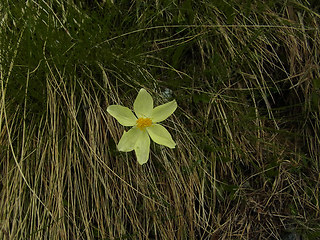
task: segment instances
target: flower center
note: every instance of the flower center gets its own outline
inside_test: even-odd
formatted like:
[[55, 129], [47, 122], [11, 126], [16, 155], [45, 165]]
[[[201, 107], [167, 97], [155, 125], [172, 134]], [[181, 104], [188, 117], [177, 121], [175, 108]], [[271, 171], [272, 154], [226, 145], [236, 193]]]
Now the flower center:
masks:
[[144, 118], [143, 117], [139, 118], [136, 122], [136, 126], [142, 130], [152, 125], [152, 120], [149, 118]]

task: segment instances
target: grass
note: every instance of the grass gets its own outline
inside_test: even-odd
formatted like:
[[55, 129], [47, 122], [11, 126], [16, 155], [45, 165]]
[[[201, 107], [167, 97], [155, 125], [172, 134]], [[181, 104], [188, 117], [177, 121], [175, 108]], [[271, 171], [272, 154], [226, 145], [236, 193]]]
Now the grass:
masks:
[[[320, 142], [319, 137], [319, 91], [320, 87], [319, 64], [319, 7], [315, 1], [240, 1], [109, 1], [74, 1], [51, 0], [19, 2], [4, 1], [1, 5], [0, 70], [1, 83], [0, 120], [0, 239], [284, 239], [289, 232], [300, 234], [305, 239], [320, 238], [319, 177]], [[143, 87], [149, 91], [158, 105], [176, 98], [179, 107], [173, 116], [165, 122], [178, 146], [173, 150], [152, 143], [149, 163], [139, 166], [133, 153], [118, 152], [116, 146], [124, 130], [105, 110], [109, 104], [119, 104], [131, 107], [138, 90]]]

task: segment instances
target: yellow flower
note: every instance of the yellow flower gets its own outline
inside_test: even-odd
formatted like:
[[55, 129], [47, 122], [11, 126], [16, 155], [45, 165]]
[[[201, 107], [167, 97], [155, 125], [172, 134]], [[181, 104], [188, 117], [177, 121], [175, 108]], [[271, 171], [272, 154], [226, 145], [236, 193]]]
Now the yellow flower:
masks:
[[169, 132], [162, 126], [158, 123], [168, 118], [177, 108], [177, 104], [175, 100], [153, 108], [153, 100], [150, 94], [145, 89], [141, 89], [138, 94], [138, 95], [133, 104], [134, 114], [129, 108], [119, 105], [112, 105], [107, 108], [107, 112], [115, 118], [122, 126], [133, 126], [128, 132], [125, 131], [118, 144], [117, 147], [119, 151], [127, 152], [135, 150], [138, 162], [142, 165], [148, 161], [150, 148], [150, 138], [157, 143], [171, 148], [175, 148], [175, 144]]

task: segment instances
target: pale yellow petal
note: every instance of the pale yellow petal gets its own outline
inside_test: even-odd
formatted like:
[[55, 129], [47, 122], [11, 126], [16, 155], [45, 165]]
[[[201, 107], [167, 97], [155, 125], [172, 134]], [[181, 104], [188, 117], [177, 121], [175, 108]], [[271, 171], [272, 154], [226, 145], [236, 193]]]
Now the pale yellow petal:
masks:
[[175, 144], [176, 145], [167, 129], [162, 126], [158, 124], [154, 124], [151, 126], [146, 128], [149, 135], [153, 141], [161, 145], [162, 145], [166, 146], [170, 148], [175, 148]]
[[136, 123], [137, 118], [135, 117], [133, 113], [129, 108], [119, 105], [112, 105], [107, 108], [107, 112], [115, 118], [121, 125], [126, 126], [134, 126]]
[[142, 165], [143, 164], [147, 162], [149, 158], [150, 146], [150, 139], [147, 132], [144, 129], [143, 131], [139, 130], [141, 133], [138, 138], [135, 145], [134, 149], [137, 157], [138, 163]]
[[176, 109], [177, 108], [177, 104], [175, 100], [174, 100], [165, 104], [158, 106], [152, 110], [151, 116], [152, 122], [156, 123], [164, 120], [170, 116]]
[[153, 100], [151, 96], [146, 90], [142, 88], [139, 92], [136, 99], [135, 98], [134, 106], [133, 104], [135, 114], [139, 117], [137, 118], [144, 117], [149, 117], [151, 114], [153, 107]]
[[117, 146], [118, 150], [121, 151], [125, 152], [129, 152], [133, 150], [138, 138], [141, 131], [141, 130], [135, 127], [132, 127], [127, 133], [125, 130]]

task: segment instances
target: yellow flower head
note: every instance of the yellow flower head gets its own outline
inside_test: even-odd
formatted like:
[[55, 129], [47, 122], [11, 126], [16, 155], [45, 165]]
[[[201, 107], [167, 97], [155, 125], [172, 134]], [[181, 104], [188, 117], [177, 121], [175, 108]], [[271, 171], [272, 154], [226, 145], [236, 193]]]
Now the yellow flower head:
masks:
[[153, 108], [153, 100], [150, 94], [145, 89], [141, 89], [138, 94], [133, 106], [135, 115], [133, 113], [129, 108], [119, 105], [112, 105], [107, 108], [107, 112], [117, 119], [120, 124], [124, 126], [131, 126], [132, 128], [127, 132], [125, 131], [118, 144], [117, 147], [119, 151], [129, 152], [130, 151], [135, 150], [138, 162], [142, 165], [148, 161], [150, 148], [150, 138], [157, 143], [171, 148], [175, 148], [175, 144], [169, 132], [162, 126], [158, 123], [168, 118], [177, 108], [177, 104], [175, 100]]
[[152, 125], [152, 120], [149, 118], [145, 118], [141, 117], [143, 118], [138, 118], [136, 122], [136, 126], [139, 128], [141, 129], [139, 130], [143, 130], [147, 127], [148, 127]]

